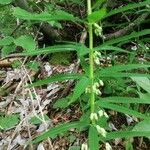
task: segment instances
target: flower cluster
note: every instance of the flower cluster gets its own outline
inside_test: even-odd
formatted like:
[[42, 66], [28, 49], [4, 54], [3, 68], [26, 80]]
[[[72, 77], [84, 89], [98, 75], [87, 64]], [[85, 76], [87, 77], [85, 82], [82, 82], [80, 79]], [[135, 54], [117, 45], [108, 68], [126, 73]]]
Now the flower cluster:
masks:
[[106, 131], [106, 130], [98, 125], [96, 125], [97, 132], [103, 136], [104, 137], [106, 137], [107, 132]]
[[[98, 117], [106, 116], [104, 117], [108, 118], [108, 117], [107, 113], [102, 110], [101, 110], [99, 111], [97, 112], [99, 113], [91, 113], [90, 118], [93, 122], [93, 120], [98, 120]], [[97, 132], [101, 134], [102, 136], [106, 137], [107, 132], [106, 132], [104, 128], [103, 128], [98, 125], [96, 125]]]
[[100, 65], [100, 60], [99, 60], [101, 57], [101, 53], [97, 51], [95, 51], [94, 54], [94, 60], [95, 64]]
[[[93, 86], [93, 92], [97, 95], [102, 95], [101, 91], [99, 89], [100, 86], [104, 86], [104, 84], [102, 80], [99, 80], [99, 82], [95, 82]], [[91, 93], [91, 91], [90, 87], [87, 87], [85, 91], [85, 93]]]
[[101, 37], [102, 35], [102, 27], [96, 23], [94, 23], [95, 31], [95, 33], [96, 35]]

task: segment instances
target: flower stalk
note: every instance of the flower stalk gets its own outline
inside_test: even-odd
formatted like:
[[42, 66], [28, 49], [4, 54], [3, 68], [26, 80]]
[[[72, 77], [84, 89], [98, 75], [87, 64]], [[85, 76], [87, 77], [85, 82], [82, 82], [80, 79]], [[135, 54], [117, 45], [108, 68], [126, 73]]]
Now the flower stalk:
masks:
[[[94, 57], [93, 42], [93, 23], [90, 23], [89, 21], [88, 25], [89, 41], [89, 50], [90, 48], [89, 57], [89, 61], [90, 67], [89, 65], [89, 70], [90, 74], [89, 72], [90, 84], [90, 99], [91, 113], [94, 113], [95, 109], [95, 95], [93, 87], [94, 83]], [[89, 16], [92, 12], [91, 0], [87, 0], [87, 10]], [[95, 120], [93, 118], [92, 123], [93, 124], [95, 124]]]

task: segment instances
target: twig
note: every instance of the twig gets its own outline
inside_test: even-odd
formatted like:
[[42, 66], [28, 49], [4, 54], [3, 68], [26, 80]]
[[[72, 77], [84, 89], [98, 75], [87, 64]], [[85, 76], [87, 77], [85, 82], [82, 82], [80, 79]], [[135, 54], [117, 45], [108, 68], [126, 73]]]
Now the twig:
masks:
[[143, 14], [139, 16], [136, 20], [133, 21], [133, 23], [131, 23], [126, 27], [118, 31], [117, 31], [114, 33], [104, 35], [106, 41], [107, 40], [108, 40], [122, 36], [128, 33], [129, 32], [131, 32], [133, 28], [137, 27], [139, 25], [148, 17], [149, 13], [143, 13]]

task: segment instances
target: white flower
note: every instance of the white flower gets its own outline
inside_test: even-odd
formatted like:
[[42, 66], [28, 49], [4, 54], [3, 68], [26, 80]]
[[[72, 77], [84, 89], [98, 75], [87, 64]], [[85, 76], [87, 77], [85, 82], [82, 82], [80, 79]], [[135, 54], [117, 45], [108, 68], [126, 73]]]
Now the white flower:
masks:
[[100, 95], [101, 97], [102, 94], [100, 90], [98, 89], [96, 89], [95, 92], [96, 95]]
[[98, 111], [99, 118], [100, 116], [101, 118], [104, 114], [103, 110], [102, 110]]
[[88, 86], [85, 90], [85, 93], [91, 93], [91, 91], [89, 87]]
[[90, 119], [93, 120], [98, 120], [98, 117], [96, 113], [91, 113], [90, 115]]
[[109, 143], [106, 143], [105, 146], [106, 150], [112, 150], [112, 148]]
[[108, 114], [105, 112], [104, 111], [104, 116], [107, 118], [109, 118]]
[[100, 61], [98, 57], [94, 58], [94, 60], [95, 64], [100, 65]]
[[105, 112], [102, 110], [98, 111], [99, 118], [100, 117], [105, 116], [106, 118], [110, 118], [109, 117], [106, 112]]
[[99, 84], [100, 86], [104, 86], [104, 84], [102, 80], [99, 80]]
[[83, 143], [81, 147], [81, 150], [88, 150], [88, 145], [85, 143]]
[[106, 132], [104, 128], [102, 128], [98, 125], [96, 125], [96, 128], [98, 132], [99, 133], [104, 137], [106, 137], [107, 132]]

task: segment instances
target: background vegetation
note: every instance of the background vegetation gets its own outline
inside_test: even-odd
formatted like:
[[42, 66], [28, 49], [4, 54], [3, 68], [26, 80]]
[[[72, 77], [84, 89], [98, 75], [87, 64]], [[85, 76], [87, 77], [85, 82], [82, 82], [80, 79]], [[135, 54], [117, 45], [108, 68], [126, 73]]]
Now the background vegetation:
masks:
[[2, 136], [0, 143], [0, 147], [7, 150], [16, 149], [41, 149], [89, 150], [100, 150], [98, 149], [115, 150], [124, 149], [128, 150], [149, 149], [150, 145], [150, 111], [149, 107], [150, 101], [150, 86], [149, 73], [150, 63], [149, 65], [150, 31], [149, 26], [150, 0], [96, 0], [94, 1], [88, 0], [6, 0], [0, 0], [0, 47], [1, 51], [0, 62], [0, 129]]

